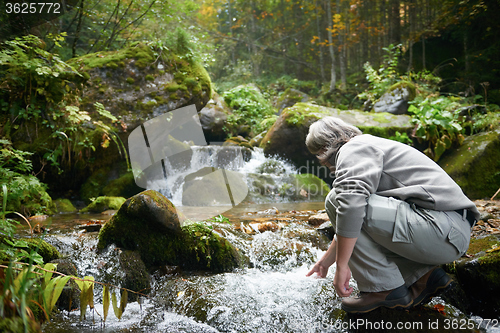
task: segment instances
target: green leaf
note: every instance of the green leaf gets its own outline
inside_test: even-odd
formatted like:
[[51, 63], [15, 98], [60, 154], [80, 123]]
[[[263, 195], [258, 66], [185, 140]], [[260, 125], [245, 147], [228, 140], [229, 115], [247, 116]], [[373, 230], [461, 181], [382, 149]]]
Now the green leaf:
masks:
[[53, 273], [53, 271], [55, 271], [57, 267], [57, 264], [51, 263], [47, 263], [46, 265], [45, 263], [44, 269], [50, 271], [48, 272], [44, 272], [44, 280], [46, 286], [52, 277]]
[[68, 276], [60, 276], [58, 281], [54, 289], [50, 302], [49, 308], [50, 312], [51, 312], [60, 296], [66, 284], [69, 280], [72, 277]]
[[103, 318], [104, 322], [105, 322], [108, 315], [110, 302], [110, 298], [109, 287], [106, 285], [104, 285], [103, 290]]
[[127, 290], [123, 290], [123, 292], [121, 296], [120, 305], [120, 310], [122, 314], [125, 310], [127, 304], [128, 298], [128, 294]]
[[118, 306], [117, 304], [117, 300], [115, 292], [113, 292], [111, 296], [112, 303], [114, 312], [116, 317], [120, 320], [122, 315], [122, 311], [121, 310]]

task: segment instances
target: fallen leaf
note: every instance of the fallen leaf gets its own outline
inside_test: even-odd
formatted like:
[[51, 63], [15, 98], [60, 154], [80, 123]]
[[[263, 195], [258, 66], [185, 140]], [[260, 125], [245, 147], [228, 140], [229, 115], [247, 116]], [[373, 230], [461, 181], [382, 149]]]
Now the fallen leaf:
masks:
[[444, 310], [445, 308], [443, 304], [435, 304], [434, 306], [434, 310], [435, 310], [444, 315], [446, 314]]

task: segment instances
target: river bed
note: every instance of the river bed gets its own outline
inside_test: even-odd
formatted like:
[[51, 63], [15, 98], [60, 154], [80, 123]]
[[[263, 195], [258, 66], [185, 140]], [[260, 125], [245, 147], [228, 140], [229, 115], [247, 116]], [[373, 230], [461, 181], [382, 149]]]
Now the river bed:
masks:
[[[340, 301], [333, 288], [334, 268], [330, 269], [325, 279], [304, 276], [316, 260], [323, 254], [327, 244], [319, 244], [316, 230], [306, 221], [324, 207], [322, 202], [301, 203], [262, 204], [237, 207], [224, 213], [231, 223], [213, 223], [215, 228], [250, 256], [251, 266], [231, 272], [217, 274], [176, 269], [166, 273], [153, 272], [152, 277], [152, 290], [149, 296], [128, 304], [121, 319], [116, 318], [111, 306], [107, 320], [103, 322], [102, 288], [97, 284], [94, 292], [95, 308], [87, 310], [85, 319], [80, 320], [80, 311], [62, 311], [53, 317], [50, 323], [45, 324], [44, 331], [57, 333], [82, 332], [245, 332], [265, 333], [320, 332], [345, 332], [345, 314], [340, 308]], [[78, 227], [88, 221], [109, 219], [109, 215], [90, 215], [72, 214], [53, 216], [46, 239], [72, 260], [77, 267], [79, 277], [93, 276], [96, 281], [106, 282], [113, 281], [119, 273], [119, 266], [116, 262], [117, 249], [112, 246], [102, 253], [96, 253], [97, 232], [86, 232]], [[280, 230], [258, 232], [242, 237], [236, 237], [229, 230], [262, 220], [275, 221]], [[426, 313], [441, 311], [454, 320], [481, 320], [481, 318], [470, 318], [437, 296], [427, 307]], [[195, 219], [196, 212], [191, 212], [191, 218]], [[351, 280], [351, 284], [357, 289], [355, 281]]]

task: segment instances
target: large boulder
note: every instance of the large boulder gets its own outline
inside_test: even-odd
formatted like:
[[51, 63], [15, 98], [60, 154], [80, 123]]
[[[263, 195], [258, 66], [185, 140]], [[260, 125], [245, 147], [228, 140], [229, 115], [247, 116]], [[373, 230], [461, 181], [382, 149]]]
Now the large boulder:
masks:
[[214, 93], [213, 97], [199, 113], [200, 121], [206, 140], [209, 142], [215, 141], [222, 142], [226, 139], [227, 135], [226, 131], [224, 129], [228, 116], [232, 113], [230, 109], [227, 105], [223, 98], [221, 98], [218, 94]]
[[211, 82], [208, 74], [201, 64], [180, 57], [170, 52], [162, 52], [159, 57], [150, 46], [139, 42], [121, 50], [105, 52], [99, 52], [72, 59], [69, 63], [78, 68], [89, 76], [88, 85], [83, 91], [82, 98], [83, 109], [92, 111], [94, 102], [99, 102], [116, 117], [120, 118], [129, 131], [148, 120], [172, 110], [195, 103], [198, 111], [202, 109], [211, 98]]
[[218, 271], [227, 271], [246, 264], [242, 254], [225, 239], [216, 234], [209, 225], [202, 223], [196, 223], [184, 220], [179, 214], [173, 204], [164, 196], [154, 190], [147, 190], [128, 199], [111, 219], [104, 225], [99, 234], [98, 249], [102, 250], [108, 245], [113, 244], [125, 250], [138, 251], [143, 262], [149, 270], [164, 265], [179, 266], [183, 268]]
[[472, 310], [474, 314], [486, 318], [498, 318], [500, 315], [500, 300], [498, 296], [500, 292], [500, 240], [498, 234], [480, 238], [472, 238], [467, 254], [467, 257], [463, 257], [457, 261], [447, 265], [446, 267], [449, 272], [454, 273], [458, 281], [466, 296], [466, 300], [464, 303], [469, 307], [464, 310]]
[[373, 107], [373, 111], [378, 112], [386, 112], [399, 115], [403, 114], [407, 114], [409, 104], [407, 103], [414, 99], [416, 94], [415, 86], [411, 83], [402, 81], [394, 85], [376, 101]]
[[276, 102], [276, 106], [278, 110], [278, 114], [282, 114], [281, 113], [285, 108], [290, 107], [299, 102], [306, 102], [310, 100], [310, 98], [307, 94], [300, 91], [296, 89], [290, 88], [288, 88], [280, 95]]
[[459, 148], [447, 151], [440, 160], [439, 163], [444, 170], [460, 185], [465, 194], [474, 199], [490, 198], [500, 186], [500, 155], [500, 129], [489, 132], [481, 133], [467, 137]]
[[321, 106], [308, 103], [297, 103], [289, 108], [285, 109], [263, 139], [260, 145], [263, 148], [266, 155], [277, 155], [287, 159], [299, 167], [301, 173], [311, 173], [323, 178], [327, 177], [324, 175], [319, 175], [317, 171], [320, 167], [315, 158], [307, 149], [305, 141], [310, 125], [314, 122], [326, 116], [335, 116], [357, 127], [366, 134], [371, 134], [387, 138], [395, 135], [396, 132], [406, 133], [410, 133], [413, 128], [410, 117], [406, 115], [395, 115], [387, 113], [370, 113], [354, 110], [349, 110], [345, 111]]

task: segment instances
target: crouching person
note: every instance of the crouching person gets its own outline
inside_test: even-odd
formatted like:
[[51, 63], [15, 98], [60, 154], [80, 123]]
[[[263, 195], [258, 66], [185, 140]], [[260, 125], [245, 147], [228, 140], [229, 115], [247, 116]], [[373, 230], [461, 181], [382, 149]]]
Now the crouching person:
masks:
[[[344, 297], [341, 308], [350, 313], [365, 313], [382, 306], [392, 308], [408, 308], [424, 302], [451, 283], [451, 278], [438, 266], [459, 259], [468, 249], [471, 228], [479, 217], [479, 213], [473, 202], [468, 199], [457, 184], [436, 163], [414, 148], [399, 142], [362, 134], [359, 129], [333, 117], [326, 117], [311, 125], [305, 142], [309, 151], [317, 156], [320, 162], [334, 172], [335, 178], [325, 204], [328, 215], [336, 231], [336, 236], [326, 252], [307, 274], [325, 277], [330, 266], [336, 263], [334, 287], [338, 295]], [[353, 289], [349, 284], [351, 275], [356, 280], [360, 293], [356, 296], [351, 296]]]

